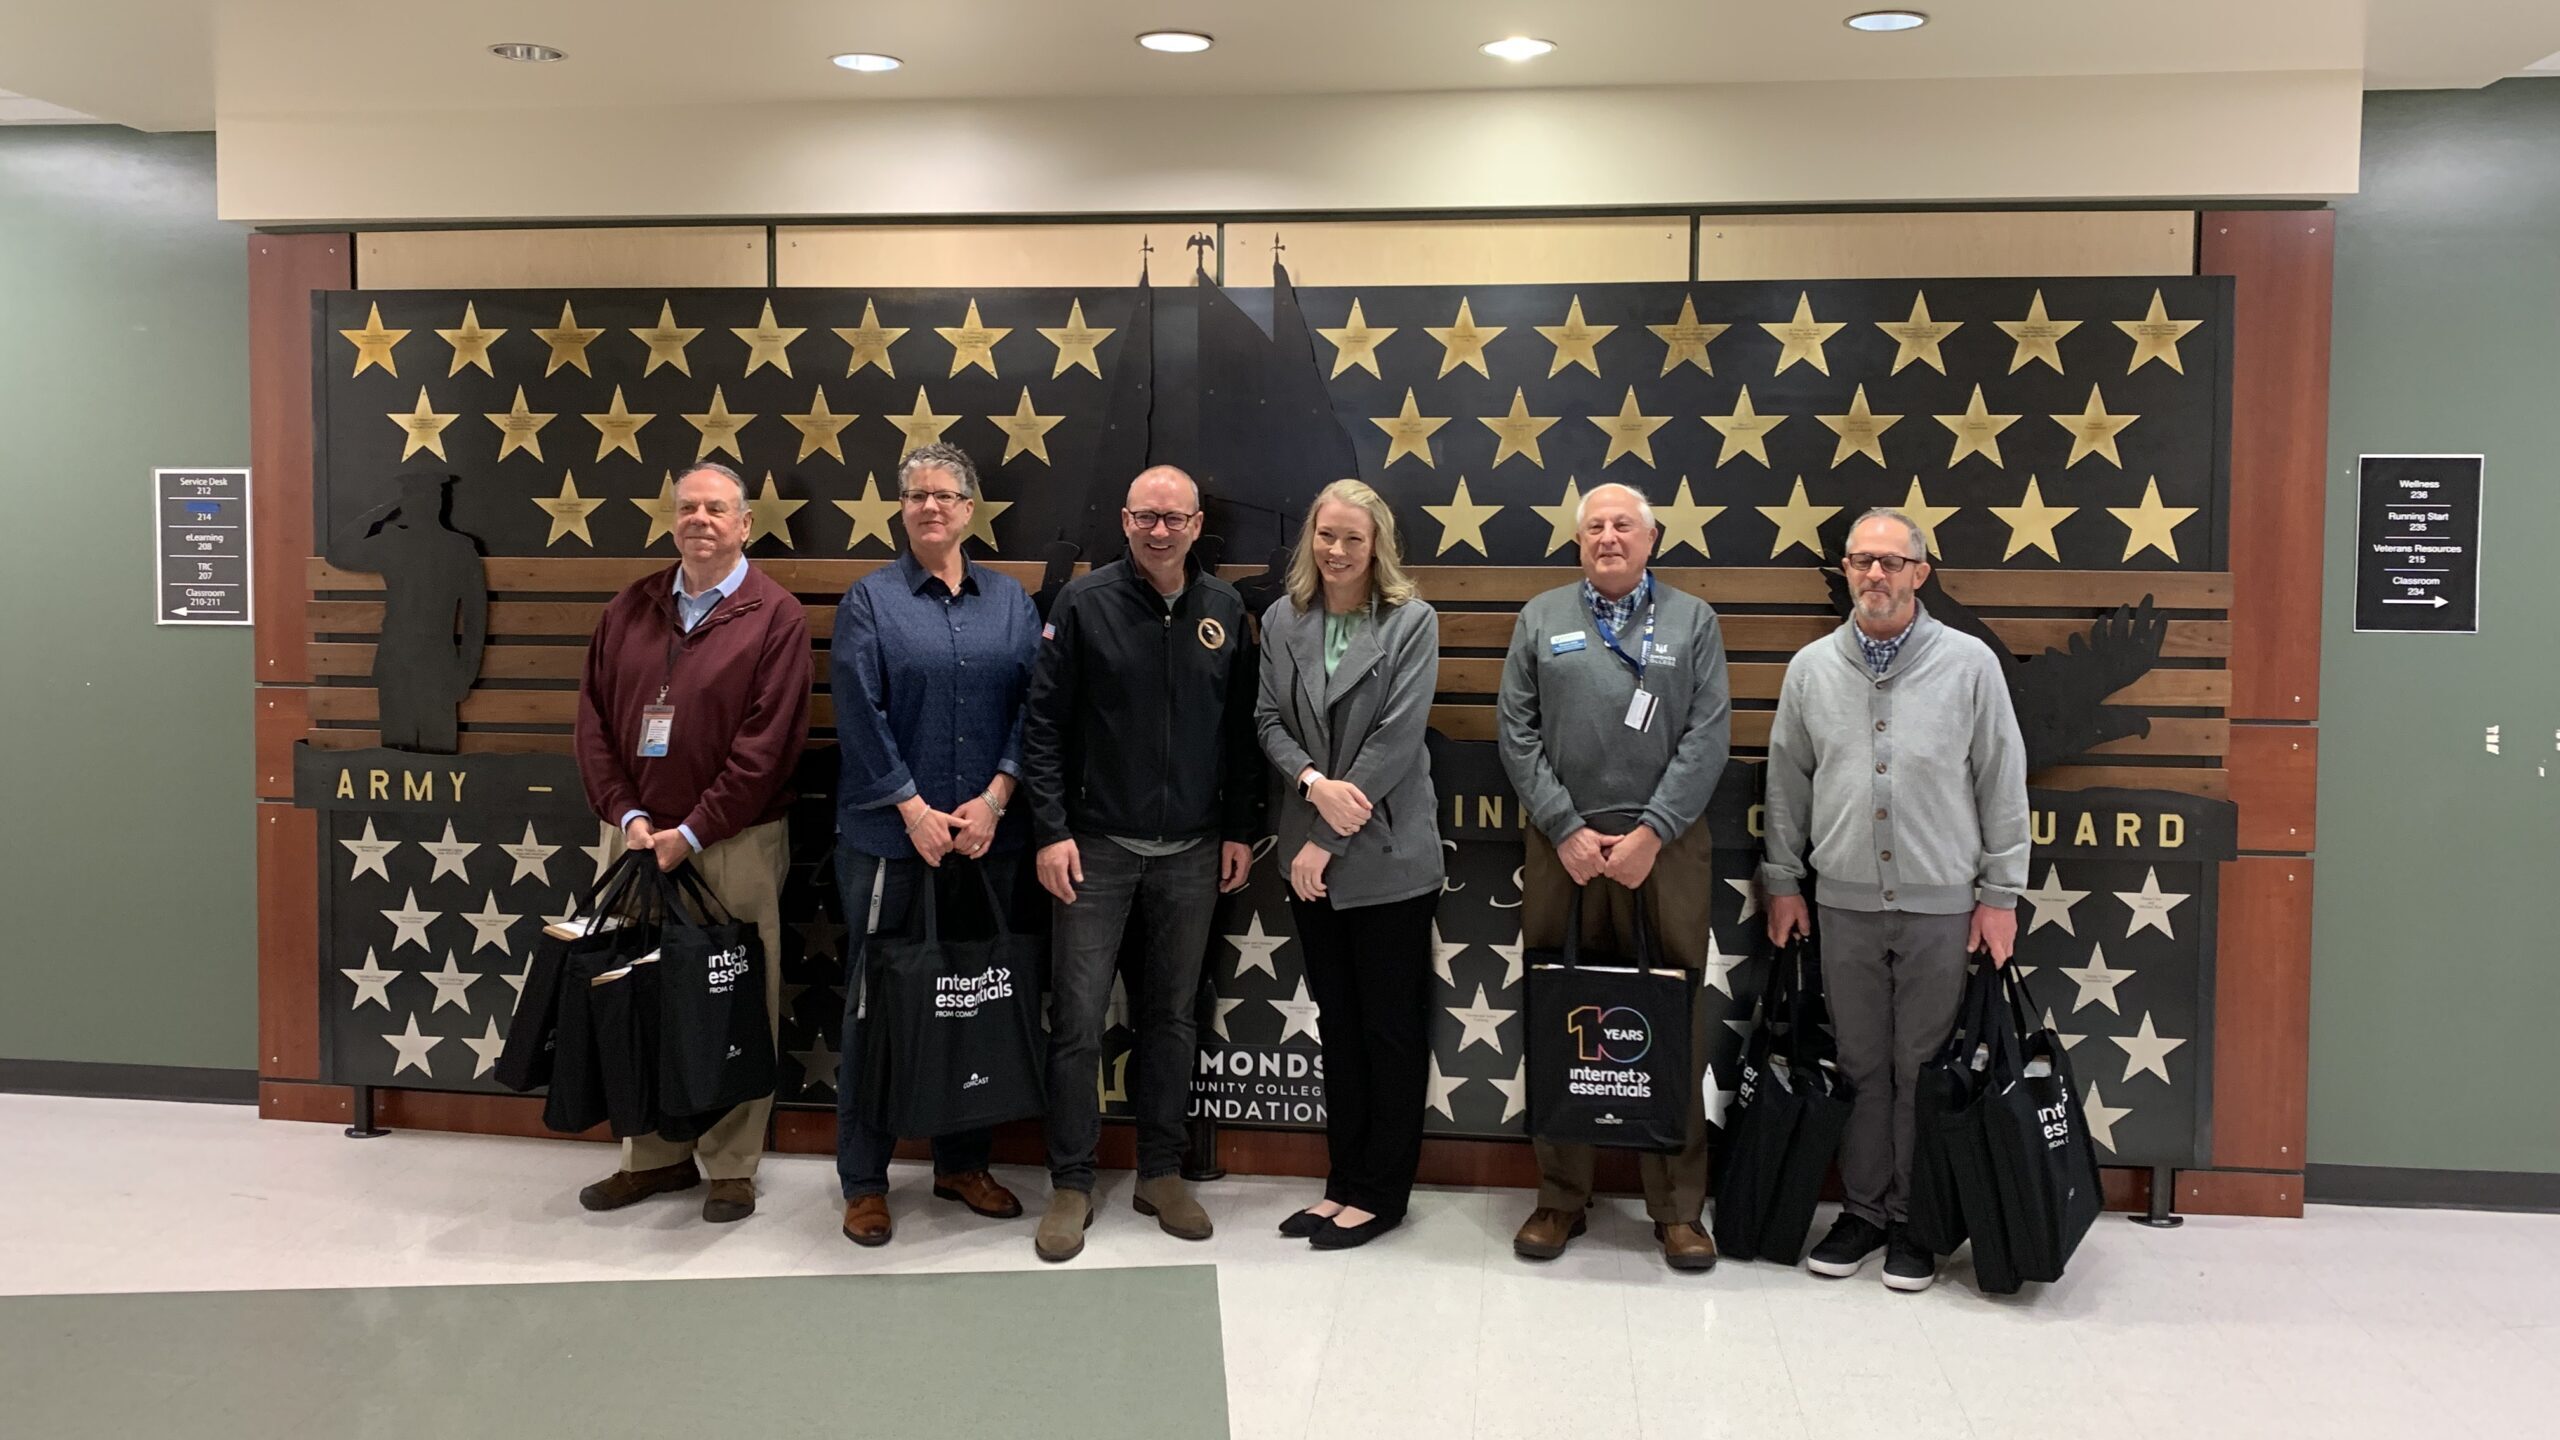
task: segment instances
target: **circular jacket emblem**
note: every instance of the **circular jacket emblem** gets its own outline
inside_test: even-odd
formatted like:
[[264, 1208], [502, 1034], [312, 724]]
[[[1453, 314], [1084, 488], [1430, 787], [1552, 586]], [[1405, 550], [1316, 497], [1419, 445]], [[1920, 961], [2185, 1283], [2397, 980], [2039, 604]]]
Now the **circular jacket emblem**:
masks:
[[1226, 639], [1226, 633], [1222, 625], [1213, 618], [1203, 618], [1198, 624], [1197, 633], [1200, 642], [1207, 650], [1216, 651], [1222, 647]]

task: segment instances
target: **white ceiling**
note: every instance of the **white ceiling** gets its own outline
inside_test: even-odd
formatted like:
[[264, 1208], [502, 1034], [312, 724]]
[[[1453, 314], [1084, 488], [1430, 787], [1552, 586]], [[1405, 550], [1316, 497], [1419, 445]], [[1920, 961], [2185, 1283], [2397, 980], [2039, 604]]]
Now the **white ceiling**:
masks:
[[[209, 128], [224, 116], [382, 113], [457, 108], [581, 108], [812, 100], [1164, 96], [1166, 126], [1183, 125], [1180, 108], [1230, 94], [1304, 94], [1792, 81], [2361, 70], [2372, 87], [2471, 87], [2517, 72], [2560, 45], [2560, 5], [2540, 0], [1919, 0], [1935, 18], [1921, 31], [1876, 37], [1841, 25], [1857, 0], [1075, 0], [941, 0], [895, 6], [864, 0], [451, 0], [430, 4], [350, 0], [25, 0], [0, 7], [0, 84], [71, 109], [147, 129]], [[1210, 31], [1219, 44], [1204, 56], [1156, 56], [1130, 43], [1137, 30], [1176, 26]], [[1558, 41], [1555, 55], [1521, 66], [1482, 57], [1475, 45], [1514, 32]], [[825, 64], [827, 54], [852, 48], [899, 54], [909, 65], [892, 76], [853, 76]], [[556, 45], [571, 57], [550, 67], [500, 63], [484, 47], [516, 39]]]

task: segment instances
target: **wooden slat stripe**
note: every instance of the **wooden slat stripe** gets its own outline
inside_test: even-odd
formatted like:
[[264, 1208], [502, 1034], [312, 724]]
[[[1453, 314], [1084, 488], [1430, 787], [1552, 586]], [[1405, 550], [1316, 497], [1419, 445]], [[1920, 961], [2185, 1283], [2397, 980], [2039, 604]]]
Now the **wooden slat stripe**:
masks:
[[[1841, 622], [1829, 615], [1722, 615], [1721, 628], [1728, 653], [1793, 653], [1834, 632]], [[2066, 648], [2073, 636], [2085, 636], [2090, 622], [2079, 618], [2051, 619], [2001, 616], [1986, 620], [2014, 654], [2033, 656], [2048, 648]], [[1517, 615], [1511, 611], [1443, 611], [1440, 615], [1441, 641], [1446, 648], [1507, 649]], [[2167, 659], [2221, 659], [2231, 652], [2231, 631], [2227, 621], [2170, 620], [2162, 654]]]

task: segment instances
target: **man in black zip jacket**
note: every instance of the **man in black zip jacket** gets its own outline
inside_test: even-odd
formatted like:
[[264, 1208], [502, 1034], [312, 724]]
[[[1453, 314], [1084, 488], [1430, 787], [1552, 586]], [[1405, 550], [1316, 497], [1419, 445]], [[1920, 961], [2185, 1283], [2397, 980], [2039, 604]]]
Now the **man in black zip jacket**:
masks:
[[1245, 884], [1268, 778], [1253, 728], [1258, 669], [1246, 607], [1233, 587], [1189, 562], [1202, 523], [1198, 485], [1180, 469], [1158, 465], [1133, 480], [1121, 515], [1129, 554], [1066, 585], [1049, 615], [1026, 703], [1021, 751], [1040, 881], [1055, 899], [1047, 1141], [1054, 1193], [1034, 1240], [1040, 1259], [1064, 1262], [1080, 1252], [1090, 1223], [1099, 1119], [1098, 1068], [1114, 969], [1133, 902], [1144, 927], [1144, 958], [1129, 995], [1137, 1031], [1132, 1088], [1139, 1150], [1135, 1208], [1181, 1239], [1207, 1240], [1213, 1226], [1179, 1174], [1195, 1045], [1193, 1013], [1217, 894]]

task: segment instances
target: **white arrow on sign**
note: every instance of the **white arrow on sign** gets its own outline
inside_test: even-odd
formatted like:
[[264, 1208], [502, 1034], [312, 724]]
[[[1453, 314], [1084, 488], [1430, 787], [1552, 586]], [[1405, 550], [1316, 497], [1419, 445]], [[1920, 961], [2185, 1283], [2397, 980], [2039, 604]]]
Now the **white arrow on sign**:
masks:
[[2385, 599], [2382, 603], [2389, 605], [2408, 605], [2431, 606], [2435, 608], [2443, 608], [2450, 603], [2440, 595], [2434, 597], [2401, 599], [2397, 598]]
[[168, 612], [174, 617], [187, 617], [194, 614], [215, 615], [225, 615], [238, 613], [237, 611], [226, 609], [209, 609], [195, 610], [188, 607], [180, 607]]

